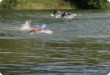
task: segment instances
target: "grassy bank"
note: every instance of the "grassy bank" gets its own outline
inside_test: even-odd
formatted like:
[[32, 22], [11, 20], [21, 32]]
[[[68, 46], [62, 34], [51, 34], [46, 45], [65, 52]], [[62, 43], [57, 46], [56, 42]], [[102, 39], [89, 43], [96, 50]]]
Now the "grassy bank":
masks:
[[17, 5], [16, 9], [74, 9], [74, 8], [70, 6], [71, 5], [63, 0], [19, 0], [19, 4]]

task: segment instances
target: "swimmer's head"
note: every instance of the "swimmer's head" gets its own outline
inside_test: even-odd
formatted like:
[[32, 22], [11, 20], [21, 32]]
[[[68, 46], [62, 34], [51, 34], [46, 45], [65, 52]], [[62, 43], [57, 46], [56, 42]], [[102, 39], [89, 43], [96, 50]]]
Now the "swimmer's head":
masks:
[[46, 28], [48, 26], [45, 24], [41, 24], [42, 29], [43, 28]]

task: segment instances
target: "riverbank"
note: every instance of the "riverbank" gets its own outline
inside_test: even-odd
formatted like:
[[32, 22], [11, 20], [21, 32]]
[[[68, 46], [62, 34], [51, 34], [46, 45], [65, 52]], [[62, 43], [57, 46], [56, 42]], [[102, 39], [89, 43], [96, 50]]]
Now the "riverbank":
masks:
[[76, 8], [72, 6], [67, 2], [66, 2], [63, 0], [19, 0], [19, 3], [15, 9], [21, 9], [19, 10], [26, 9], [34, 9], [32, 10], [39, 9], [74, 9]]

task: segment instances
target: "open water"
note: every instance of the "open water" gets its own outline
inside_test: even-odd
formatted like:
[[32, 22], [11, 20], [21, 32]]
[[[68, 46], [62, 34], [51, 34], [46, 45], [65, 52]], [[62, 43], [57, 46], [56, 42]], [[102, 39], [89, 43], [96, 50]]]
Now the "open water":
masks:
[[[108, 10], [79, 10], [71, 11], [71, 12], [79, 14], [73, 19], [56, 19], [54, 18], [49, 15], [53, 12], [51, 11], [40, 11], [30, 10], [28, 11], [0, 11], [0, 72], [4, 75], [107, 75], [110, 71], [110, 11]], [[20, 30], [20, 28], [25, 22], [31, 20], [31, 27], [35, 27], [43, 23], [45, 23], [48, 25], [48, 29], [53, 31], [53, 34], [43, 34], [45, 33], [40, 34], [34, 33], [36, 34], [30, 34], [29, 32]]]

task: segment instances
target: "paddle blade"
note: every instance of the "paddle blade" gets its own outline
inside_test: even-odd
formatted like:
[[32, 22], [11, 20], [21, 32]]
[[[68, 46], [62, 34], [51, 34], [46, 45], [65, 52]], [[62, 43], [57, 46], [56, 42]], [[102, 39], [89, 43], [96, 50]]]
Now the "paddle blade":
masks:
[[77, 16], [77, 14], [72, 14], [73, 16]]
[[50, 14], [50, 16], [54, 16], [54, 14]]

